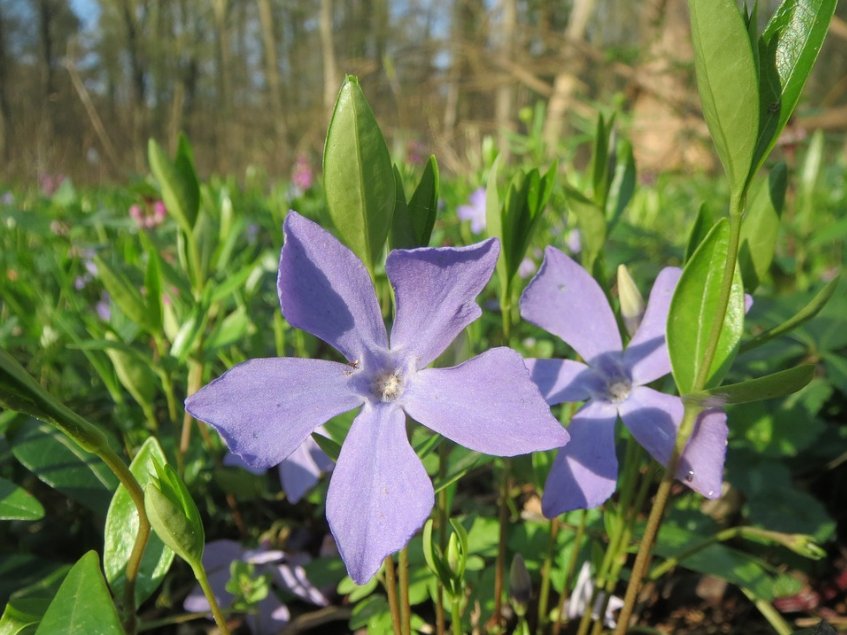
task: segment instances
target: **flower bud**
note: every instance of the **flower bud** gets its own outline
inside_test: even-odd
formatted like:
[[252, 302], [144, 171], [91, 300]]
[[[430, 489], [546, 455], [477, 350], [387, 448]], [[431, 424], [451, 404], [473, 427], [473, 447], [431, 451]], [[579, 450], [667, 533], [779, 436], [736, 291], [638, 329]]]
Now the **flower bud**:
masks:
[[145, 505], [150, 523], [163, 542], [182, 558], [193, 568], [201, 566], [205, 540], [204, 531], [199, 511], [184, 483], [169, 465], [162, 465], [154, 461], [157, 474], [145, 488]]
[[624, 264], [618, 266], [617, 275], [618, 292], [620, 300], [621, 312], [625, 326], [630, 335], [634, 334], [640, 323], [645, 310], [645, 303], [638, 289]]
[[532, 588], [530, 575], [520, 554], [516, 554], [513, 559], [510, 567], [509, 580], [509, 591], [511, 603], [515, 612], [518, 617], [523, 617], [526, 613], [529, 603]]

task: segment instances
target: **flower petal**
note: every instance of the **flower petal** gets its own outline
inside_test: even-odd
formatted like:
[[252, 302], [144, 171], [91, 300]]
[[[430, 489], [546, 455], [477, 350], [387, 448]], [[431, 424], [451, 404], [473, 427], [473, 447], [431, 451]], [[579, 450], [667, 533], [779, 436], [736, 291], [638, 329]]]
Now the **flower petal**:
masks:
[[355, 419], [344, 443], [330, 482], [326, 504], [328, 521], [349, 574], [356, 583], [363, 584], [375, 574], [386, 556], [402, 548], [422, 525], [431, 510], [434, 500], [432, 484], [421, 463], [408, 442], [403, 411], [392, 404], [366, 405]]
[[547, 478], [542, 499], [542, 512], [549, 518], [553, 518], [566, 511], [596, 507], [608, 499], [615, 490], [618, 468], [615, 446], [615, 425], [617, 418], [616, 407], [606, 402], [590, 401], [575, 415], [567, 429], [571, 436], [570, 444], [559, 450]]
[[603, 387], [597, 383], [601, 381], [586, 364], [570, 360], [548, 359], [524, 359], [525, 364], [529, 370], [532, 381], [537, 385], [549, 406], [565, 402], [576, 402], [588, 400], [592, 392], [599, 392]]
[[673, 451], [677, 431], [682, 419], [684, 407], [679, 397], [662, 393], [647, 387], [639, 386], [633, 388], [628, 398], [619, 405], [621, 418], [634, 437], [656, 461], [667, 467]]
[[322, 470], [315, 460], [313, 453], [315, 449], [320, 450], [315, 441], [309, 435], [300, 446], [279, 465], [279, 472], [281, 484], [289, 502], [296, 503], [318, 482]]
[[316, 587], [309, 580], [305, 570], [300, 564], [289, 562], [274, 567], [273, 572], [274, 579], [280, 587], [309, 602], [318, 606], [327, 606], [329, 601], [323, 593]]
[[348, 361], [361, 360], [365, 351], [376, 347], [387, 348], [387, 335], [370, 277], [364, 265], [352, 252], [328, 232], [315, 223], [294, 212], [289, 212], [284, 223], [285, 242], [281, 252], [277, 287], [282, 311], [289, 323], [320, 338], [340, 351]]
[[475, 300], [488, 282], [495, 267], [499, 251], [499, 242], [493, 238], [468, 247], [427, 248], [391, 251], [386, 261], [386, 272], [395, 290], [396, 314], [390, 340], [392, 350], [407, 349], [418, 358], [417, 368], [428, 366], [445, 349], [466, 326], [482, 314]]
[[646, 384], [671, 372], [671, 366], [665, 338], [667, 320], [670, 303], [682, 270], [675, 267], [667, 267], [660, 271], [651, 290], [644, 316], [637, 330], [624, 353], [624, 360], [630, 371], [634, 382], [638, 385]]
[[408, 414], [424, 425], [460, 444], [473, 450], [497, 456], [510, 456], [560, 447], [568, 442], [568, 434], [553, 416], [530, 377], [521, 357], [511, 349], [501, 347], [492, 349], [453, 368], [430, 368], [417, 372], [402, 397], [402, 405]]
[[525, 319], [558, 336], [588, 362], [604, 353], [621, 351], [622, 345], [618, 327], [606, 297], [597, 282], [579, 265], [556, 248], [548, 246], [540, 270], [523, 292], [520, 302], [521, 314]]
[[726, 413], [722, 410], [715, 409], [705, 411], [700, 415], [681, 459], [676, 475], [679, 480], [707, 498], [713, 499], [721, 496], [722, 477], [727, 445], [728, 429], [726, 423]]
[[280, 463], [298, 447], [315, 428], [334, 416], [354, 408], [362, 402], [362, 397], [351, 392], [347, 385], [350, 369], [347, 365], [329, 361], [293, 358], [266, 358], [249, 360], [234, 367], [186, 400], [186, 409], [193, 416], [213, 426], [221, 434], [230, 450], [238, 454], [253, 468], [269, 468]]

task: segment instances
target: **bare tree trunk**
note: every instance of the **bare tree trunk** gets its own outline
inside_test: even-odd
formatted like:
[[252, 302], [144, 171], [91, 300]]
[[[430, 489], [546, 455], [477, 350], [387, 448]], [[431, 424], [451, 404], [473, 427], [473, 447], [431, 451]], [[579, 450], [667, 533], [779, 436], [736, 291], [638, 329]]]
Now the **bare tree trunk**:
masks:
[[130, 106], [131, 134], [135, 170], [144, 170], [145, 162], [145, 152], [144, 154], [146, 131], [145, 121], [146, 115], [146, 85], [147, 81], [145, 67], [140, 39], [140, 26], [138, 22], [136, 0], [123, 0], [122, 9], [126, 34], [126, 43], [129, 56], [131, 80], [131, 98], [132, 102]]
[[[498, 146], [500, 154], [507, 160], [509, 155], [508, 134], [513, 127], [511, 119], [513, 96], [513, 89], [511, 77], [500, 80], [496, 93], [495, 104], [495, 119], [497, 128]], [[499, 6], [502, 15], [497, 30], [499, 52], [509, 61], [513, 60], [515, 49], [515, 39], [517, 15], [517, 9], [515, 0], [499, 0]]]
[[562, 135], [566, 116], [579, 83], [579, 75], [584, 65], [581, 60], [580, 56], [575, 54], [573, 44], [583, 40], [588, 23], [595, 6], [597, 0], [574, 0], [572, 10], [565, 33], [566, 46], [562, 62], [563, 71], [555, 77], [552, 95], [549, 100], [543, 135], [549, 153], [555, 154], [558, 142]]
[[332, 0], [321, 0], [319, 23], [324, 82], [324, 107], [329, 112], [333, 107], [339, 87], [338, 71], [336, 65], [333, 34], [333, 7]]
[[278, 143], [283, 143], [286, 135], [286, 128], [282, 98], [281, 83], [277, 53], [273, 14], [270, 0], [258, 0], [258, 4], [262, 35], [265, 66], [265, 73], [270, 99], [270, 107], [273, 119], [274, 130]]
[[10, 141], [11, 119], [11, 110], [7, 92], [7, 88], [9, 84], [9, 61], [6, 52], [5, 25], [4, 19], [2, 13], [0, 13], [0, 158], [6, 161], [11, 160], [11, 145]]
[[232, 123], [232, 84], [230, 74], [230, 47], [228, 25], [229, 0], [213, 0], [212, 4], [215, 26], [217, 67], [218, 73], [218, 95], [221, 115], [218, 119], [219, 131], [219, 138], [217, 158], [219, 163], [218, 168], [226, 172], [229, 166], [229, 160], [232, 149], [231, 137]]

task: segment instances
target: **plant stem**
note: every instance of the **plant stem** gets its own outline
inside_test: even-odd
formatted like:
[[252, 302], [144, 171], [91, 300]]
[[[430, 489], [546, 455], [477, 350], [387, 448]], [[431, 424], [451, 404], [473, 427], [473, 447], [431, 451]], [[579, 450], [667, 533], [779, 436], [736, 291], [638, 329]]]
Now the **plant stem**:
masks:
[[[447, 541], [447, 526], [449, 513], [448, 507], [448, 493], [446, 487], [437, 494], [437, 520], [439, 547], [443, 555], [446, 551]], [[436, 635], [446, 635], [444, 600], [444, 587], [439, 577], [437, 583], [436, 622]], [[446, 475], [449, 450], [447, 445], [443, 443], [438, 447], [439, 457], [439, 474], [442, 479]]]
[[561, 628], [565, 621], [565, 606], [569, 596], [569, 591], [570, 581], [572, 580], [580, 550], [580, 544], [584, 535], [587, 522], [587, 510], [584, 509], [580, 511], [580, 519], [574, 539], [572, 551], [566, 572], [560, 598], [559, 609], [557, 618], [552, 630], [552, 635], [559, 635]]
[[[627, 588], [623, 606], [617, 624], [615, 635], [624, 635], [628, 627], [642, 579], [648, 567], [653, 545], [664, 515], [677, 467], [693, 430], [700, 411], [699, 407], [686, 404], [684, 416], [679, 428], [672, 455], [657, 492], [649, 517]], [[743, 192], [740, 196], [733, 196], [730, 205], [730, 232], [728, 249], [719, 297], [703, 358], [695, 379], [693, 391], [701, 390], [706, 384], [711, 366], [714, 359], [725, 319], [731, 293], [740, 240], [741, 223], [745, 200]]]
[[409, 577], [408, 554], [408, 545], [399, 552], [399, 582], [400, 604], [401, 626], [403, 635], [411, 635], [411, 615], [409, 595]]
[[778, 635], [790, 635], [795, 632], [791, 625], [787, 623], [778, 611], [774, 608], [772, 604], [762, 599], [757, 597], [747, 589], [741, 587], [742, 592], [753, 602], [756, 607]]
[[222, 635], [230, 635], [226, 620], [215, 597], [214, 593], [209, 584], [206, 572], [201, 562], [198, 562], [196, 567], [193, 568], [193, 572], [201, 587], [209, 603], [213, 617]]
[[[184, 472], [184, 468], [185, 454], [187, 453], [190, 442], [193, 418], [189, 412], [185, 410], [183, 418], [180, 440], [177, 457], [177, 461], [178, 473], [182, 476]], [[187, 393], [190, 396], [200, 389], [202, 381], [203, 370], [203, 366], [202, 362], [195, 360], [190, 360], [189, 365]]]
[[463, 635], [462, 628], [461, 597], [454, 597], [452, 601], [451, 612], [451, 628], [453, 635]]
[[393, 628], [395, 635], [402, 635], [401, 617], [397, 597], [396, 582], [393, 558], [391, 554], [384, 559], [384, 568], [385, 574], [384, 585], [387, 595]]
[[502, 480], [499, 501], [499, 529], [497, 558], [495, 565], [494, 596], [495, 603], [494, 605], [493, 622], [499, 631], [502, 624], [502, 599], [504, 586], [508, 517], [508, 508], [510, 472], [509, 458], [503, 458], [502, 463]]
[[541, 574], [541, 582], [539, 594], [537, 627], [535, 632], [542, 633], [547, 622], [548, 605], [551, 582], [550, 574], [551, 574], [556, 542], [560, 526], [560, 522], [558, 516], [550, 521], [549, 526], [549, 535], [547, 551], [542, 565]]

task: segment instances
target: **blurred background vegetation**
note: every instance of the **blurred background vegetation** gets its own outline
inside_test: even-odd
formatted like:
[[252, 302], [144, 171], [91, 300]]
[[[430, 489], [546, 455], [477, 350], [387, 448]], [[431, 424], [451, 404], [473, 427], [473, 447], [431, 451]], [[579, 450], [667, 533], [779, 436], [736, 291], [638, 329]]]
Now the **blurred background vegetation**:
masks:
[[[392, 146], [394, 156], [412, 161], [433, 152], [448, 172], [461, 173], [479, 168], [481, 140], [488, 134], [508, 153], [511, 132], [533, 137], [540, 154], [561, 155], [561, 140], [590, 129], [597, 110], [622, 110], [642, 177], [668, 170], [709, 169], [714, 161], [697, 101], [685, 3], [671, 0], [348, 0], [0, 0], [0, 179], [19, 183], [62, 174], [84, 183], [119, 181], [146, 171], [146, 141], [151, 136], [173, 150], [180, 131], [186, 131], [194, 144], [200, 172], [241, 174], [250, 165], [272, 175], [287, 175], [298, 154], [318, 163], [329, 114], [344, 73], [357, 74]], [[829, 144], [843, 147], [847, 119], [847, 6], [842, 2], [796, 118], [782, 141], [790, 146], [812, 129], [825, 128]], [[775, 0], [760, 1], [760, 19], [766, 20], [778, 4]]]

